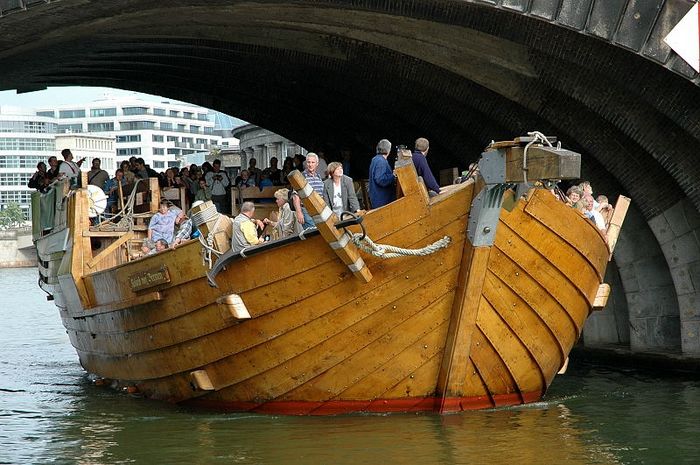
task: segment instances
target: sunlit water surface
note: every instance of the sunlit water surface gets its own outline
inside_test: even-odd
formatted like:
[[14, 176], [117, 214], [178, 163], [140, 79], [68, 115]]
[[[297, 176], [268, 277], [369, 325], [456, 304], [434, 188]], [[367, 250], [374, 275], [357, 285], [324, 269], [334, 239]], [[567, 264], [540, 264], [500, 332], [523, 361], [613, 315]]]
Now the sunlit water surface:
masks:
[[700, 464], [700, 381], [651, 377], [647, 374], [591, 367], [573, 360], [566, 375], [557, 377], [543, 401], [526, 406], [442, 416], [431, 414], [352, 415], [325, 417], [293, 417], [201, 412], [133, 397], [93, 385], [80, 366], [54, 307], [37, 287], [35, 269], [0, 270], [0, 420], [0, 464], [37, 463], [119, 464], [134, 463], [191, 464], [532, 464]]

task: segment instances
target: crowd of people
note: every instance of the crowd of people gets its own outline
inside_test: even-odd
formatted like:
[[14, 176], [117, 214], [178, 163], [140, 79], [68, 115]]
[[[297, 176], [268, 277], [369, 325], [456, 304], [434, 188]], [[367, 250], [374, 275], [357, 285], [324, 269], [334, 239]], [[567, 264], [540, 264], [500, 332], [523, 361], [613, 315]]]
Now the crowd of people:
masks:
[[[107, 212], [115, 212], [119, 204], [119, 194], [127, 192], [137, 179], [157, 178], [162, 191], [184, 188], [190, 203], [211, 201], [219, 213], [230, 213], [232, 187], [280, 187], [273, 193], [277, 211], [262, 220], [255, 217], [255, 203], [243, 202], [238, 215], [233, 218], [232, 248], [237, 251], [258, 244], [269, 238], [285, 238], [315, 226], [314, 221], [295, 191], [286, 188], [288, 174], [298, 169], [311, 187], [338, 217], [343, 211], [357, 212], [361, 208], [352, 178], [348, 177], [349, 157], [344, 155], [342, 161], [327, 162], [323, 153], [309, 152], [305, 157], [299, 154], [285, 158], [280, 169], [277, 157], [271, 158], [269, 167], [260, 170], [254, 157], [233, 181], [218, 160], [181, 168], [169, 168], [161, 173], [156, 172], [141, 158], [133, 157], [122, 162], [112, 178], [103, 170], [99, 159], [93, 159], [91, 169], [87, 174], [88, 183], [102, 188], [108, 197]], [[151, 221], [142, 253], [149, 254], [174, 246], [198, 234], [184, 211], [165, 199]], [[396, 177], [388, 159], [392, 149], [392, 142], [382, 138], [378, 143], [369, 167], [368, 185], [371, 208], [380, 208], [396, 199]], [[557, 195], [565, 202], [589, 218], [604, 232], [612, 214], [612, 208], [603, 194], [594, 199], [591, 183], [586, 181]], [[49, 169], [43, 161], [38, 163], [36, 172], [29, 181], [29, 186], [44, 191], [55, 179], [77, 180], [84, 159], [75, 162], [69, 149], [61, 151], [62, 161], [53, 156], [48, 159]], [[428, 164], [429, 140], [421, 137], [415, 140], [413, 152], [400, 145], [397, 151], [400, 156], [411, 159], [430, 196], [438, 195], [442, 191]]]

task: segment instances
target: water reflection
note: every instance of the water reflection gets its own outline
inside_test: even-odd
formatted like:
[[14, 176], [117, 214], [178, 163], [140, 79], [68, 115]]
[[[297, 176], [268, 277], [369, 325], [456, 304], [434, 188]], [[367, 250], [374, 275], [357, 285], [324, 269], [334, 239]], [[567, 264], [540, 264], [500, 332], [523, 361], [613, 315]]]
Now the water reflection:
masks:
[[360, 415], [329, 417], [280, 417], [195, 411], [120, 394], [92, 385], [82, 371], [54, 308], [35, 288], [34, 270], [0, 270], [0, 278], [8, 291], [0, 298], [0, 315], [5, 323], [0, 328], [0, 463], [33, 463], [124, 464], [128, 463], [351, 464], [363, 463], [380, 464], [598, 464], [697, 463], [699, 456], [694, 446], [699, 432], [700, 382], [675, 379], [656, 379], [631, 371], [613, 371], [572, 363], [568, 374], [557, 378], [543, 402], [520, 407], [442, 416], [422, 414], [392, 415]]

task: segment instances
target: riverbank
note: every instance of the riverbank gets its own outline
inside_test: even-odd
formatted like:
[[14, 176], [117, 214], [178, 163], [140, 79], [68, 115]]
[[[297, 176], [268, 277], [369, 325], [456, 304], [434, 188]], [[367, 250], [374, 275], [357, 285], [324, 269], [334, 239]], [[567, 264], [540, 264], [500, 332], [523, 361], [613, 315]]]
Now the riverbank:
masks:
[[20, 229], [0, 231], [0, 268], [19, 268], [34, 267], [38, 264], [35, 250], [32, 240], [31, 228], [24, 228]]

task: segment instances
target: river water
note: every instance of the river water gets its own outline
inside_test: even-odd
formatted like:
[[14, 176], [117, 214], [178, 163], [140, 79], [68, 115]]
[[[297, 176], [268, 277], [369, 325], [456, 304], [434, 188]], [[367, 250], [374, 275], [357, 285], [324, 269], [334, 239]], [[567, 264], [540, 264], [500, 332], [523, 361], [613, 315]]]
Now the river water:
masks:
[[649, 374], [593, 367], [572, 359], [567, 374], [556, 378], [543, 401], [525, 406], [440, 416], [432, 414], [349, 415], [330, 417], [294, 417], [202, 412], [133, 397], [93, 385], [80, 367], [54, 306], [37, 287], [35, 269], [0, 269], [0, 464], [230, 464], [634, 464], [700, 464], [700, 381], [677, 378], [656, 378]]

